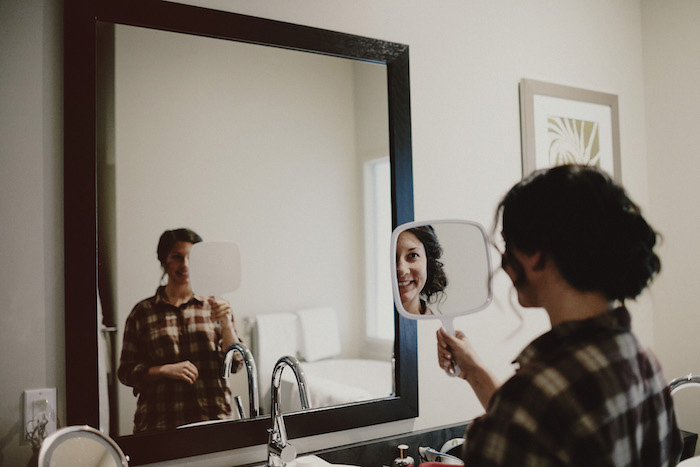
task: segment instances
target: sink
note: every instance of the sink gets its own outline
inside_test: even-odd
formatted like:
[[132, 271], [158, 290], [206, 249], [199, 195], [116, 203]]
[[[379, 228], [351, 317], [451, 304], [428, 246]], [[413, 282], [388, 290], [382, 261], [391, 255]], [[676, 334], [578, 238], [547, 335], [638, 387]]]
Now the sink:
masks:
[[177, 425], [177, 429], [180, 429], [200, 426], [220, 423], [233, 421], [235, 419], [216, 419], [214, 420], [210, 420], [195, 422], [190, 423], [178, 426]]
[[287, 467], [325, 467], [329, 466], [344, 467], [359, 467], [355, 466], [346, 464], [332, 464], [315, 455], [306, 455], [299, 457], [295, 460], [290, 463], [287, 463]]

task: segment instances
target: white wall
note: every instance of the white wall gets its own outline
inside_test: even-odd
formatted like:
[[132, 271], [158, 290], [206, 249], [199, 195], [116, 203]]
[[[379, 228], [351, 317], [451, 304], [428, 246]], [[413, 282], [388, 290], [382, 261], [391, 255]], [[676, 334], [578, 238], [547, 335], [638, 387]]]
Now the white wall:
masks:
[[61, 12], [54, 2], [11, 0], [1, 0], [0, 5], [0, 129], [0, 256], [2, 263], [0, 270], [0, 294], [2, 298], [0, 336], [0, 465], [25, 465], [31, 454], [30, 446], [19, 444], [20, 434], [23, 430], [20, 409], [22, 390], [57, 386], [59, 397], [59, 414], [64, 412], [64, 375], [63, 281], [62, 110], [62, 65]]
[[[523, 77], [611, 93], [619, 95], [623, 182], [637, 201], [651, 212], [655, 224], [666, 236], [664, 277], [652, 289], [653, 302], [648, 296], [632, 307], [637, 331], [646, 343], [655, 343], [669, 376], [697, 369], [693, 311], [694, 266], [691, 233], [695, 227], [690, 200], [697, 199], [693, 181], [694, 113], [674, 113], [684, 107], [670, 99], [687, 74], [695, 78], [680, 100], [699, 102], [693, 86], [697, 81], [697, 32], [693, 32], [698, 7], [692, 1], [666, 2], [586, 0], [500, 0], [495, 2], [402, 0], [368, 1], [313, 0], [248, 2], [243, 0], [211, 0], [210, 4], [248, 14], [410, 44], [411, 86], [416, 218], [468, 217], [489, 225], [498, 199], [521, 176], [517, 83]], [[0, 410], [0, 447], [4, 459], [18, 464], [30, 454], [17, 440], [18, 402], [22, 388], [57, 385], [62, 391], [62, 246], [60, 137], [54, 92], [60, 85], [52, 32], [58, 17], [49, 0], [27, 2], [4, 0], [0, 4], [2, 92], [2, 215], [14, 221], [3, 223], [3, 257], [14, 269], [3, 273], [2, 290], [6, 305], [0, 335], [3, 357]], [[462, 382], [448, 379], [435, 367], [434, 332], [437, 324], [419, 325], [420, 416], [417, 420], [298, 440], [301, 450], [332, 446], [466, 420], [480, 411]], [[532, 336], [546, 328], [540, 312], [527, 312], [522, 330], [509, 307], [506, 281], [500, 280], [498, 303], [481, 315], [462, 319], [456, 325], [470, 334], [500, 375], [508, 375], [509, 361]], [[237, 464], [264, 453], [260, 447], [205, 457], [213, 464]], [[670, 71], [663, 60], [681, 58]], [[687, 24], [677, 39], [669, 34]], [[657, 311], [652, 332], [651, 303]]]
[[[700, 194], [698, 179], [700, 167], [696, 137], [700, 123], [700, 32], [700, 3], [692, 0], [677, 0], [669, 2], [642, 0], [642, 31], [643, 35], [647, 149], [649, 161], [649, 188], [650, 210], [654, 223], [664, 236], [662, 273], [654, 290], [654, 324], [655, 348], [664, 365], [666, 377], [673, 378], [691, 373], [700, 374], [700, 354], [698, 342], [700, 291], [697, 267], [700, 262], [697, 233], [700, 226], [697, 204]], [[694, 432], [700, 432], [700, 389], [687, 387], [674, 396], [681, 427]]]

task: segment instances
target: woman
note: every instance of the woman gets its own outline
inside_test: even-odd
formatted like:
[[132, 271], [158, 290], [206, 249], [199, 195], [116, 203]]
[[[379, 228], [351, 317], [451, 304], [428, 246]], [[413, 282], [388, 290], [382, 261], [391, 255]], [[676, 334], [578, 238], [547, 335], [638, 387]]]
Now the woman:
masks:
[[443, 292], [447, 284], [447, 279], [443, 269], [443, 264], [439, 260], [442, 255], [442, 249], [432, 226], [421, 226], [405, 230], [400, 234], [397, 240], [396, 261], [398, 284], [401, 301], [405, 310], [413, 314], [434, 314], [426, 303], [434, 303]]
[[623, 300], [636, 298], [660, 270], [660, 260], [653, 250], [657, 237], [636, 206], [608, 176], [596, 169], [578, 166], [563, 166], [535, 173], [512, 188], [502, 200], [496, 213], [502, 220], [502, 235], [506, 245], [501, 264], [511, 279], [522, 307], [544, 307], [553, 328], [527, 346], [516, 360], [520, 368], [502, 387], [482, 362], [462, 332], [450, 337], [443, 329], [437, 331], [439, 366], [449, 368], [454, 360], [487, 412], [469, 426], [464, 456], [469, 467], [529, 465], [536, 466], [659, 466], [676, 465], [682, 445], [669, 390], [659, 364], [653, 355], [642, 348], [630, 329], [631, 320]]
[[183, 228], [164, 232], [161, 236], [157, 249], [157, 255], [163, 269], [163, 277], [167, 275], [167, 284], [158, 287], [154, 296], [139, 302], [127, 318], [118, 375], [121, 382], [131, 387], [138, 398], [134, 422], [134, 432], [171, 429], [184, 424], [206, 420], [231, 418], [231, 396], [226, 380], [220, 378], [224, 352], [230, 345], [239, 341], [233, 322], [231, 308], [227, 301], [201, 298], [192, 292], [189, 277], [189, 253], [194, 243], [202, 241], [201, 237], [191, 230]]

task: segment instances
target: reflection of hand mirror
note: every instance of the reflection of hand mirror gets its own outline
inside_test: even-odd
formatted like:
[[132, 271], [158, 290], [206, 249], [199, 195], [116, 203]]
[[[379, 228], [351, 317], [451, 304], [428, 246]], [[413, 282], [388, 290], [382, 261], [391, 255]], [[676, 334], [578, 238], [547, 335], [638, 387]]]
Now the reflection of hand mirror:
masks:
[[196, 295], [219, 297], [223, 294], [233, 292], [239, 288], [241, 279], [241, 271], [240, 252], [238, 246], [231, 242], [200, 242], [193, 245], [189, 255], [189, 273], [192, 290]]
[[[452, 321], [455, 316], [470, 314], [485, 309], [492, 301], [491, 274], [491, 264], [488, 239], [485, 229], [478, 223], [461, 220], [436, 220], [433, 221], [412, 222], [398, 226], [393, 232], [391, 242], [392, 285], [396, 309], [401, 315], [410, 319], [440, 319], [448, 333], [454, 334]], [[402, 301], [402, 294], [407, 303], [411, 285], [409, 280], [401, 281], [404, 285], [400, 287], [399, 270], [404, 262], [399, 256], [402, 248], [410, 248], [411, 244], [406, 244], [406, 239], [410, 239], [414, 242], [419, 237], [426, 238], [422, 231], [430, 230], [430, 226], [443, 253], [439, 259], [448, 283], [443, 287], [434, 287], [442, 290], [433, 293], [429, 300], [425, 297], [425, 291], [429, 289], [430, 285], [422, 286], [420, 297], [423, 302], [423, 309], [428, 309], [433, 314], [416, 314], [409, 312]], [[431, 258], [427, 258], [426, 263], [430, 263]], [[407, 277], [412, 273], [404, 273]], [[409, 236], [403, 237], [404, 232]]]

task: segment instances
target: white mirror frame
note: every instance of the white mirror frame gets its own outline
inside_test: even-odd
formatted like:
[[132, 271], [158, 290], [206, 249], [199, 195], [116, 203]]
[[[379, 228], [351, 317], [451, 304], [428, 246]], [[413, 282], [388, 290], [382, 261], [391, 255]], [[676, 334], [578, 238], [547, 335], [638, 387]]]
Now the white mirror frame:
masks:
[[[107, 452], [114, 462], [114, 466], [128, 467], [128, 460], [123, 452], [116, 442], [101, 432], [87, 425], [71, 426], [62, 428], [47, 437], [43, 442], [39, 453], [38, 464], [39, 467], [49, 467], [56, 464], [51, 462], [57, 450], [61, 448], [67, 448], [66, 443], [72, 440], [80, 438], [89, 439], [99, 443]], [[93, 467], [78, 462], [77, 458], [71, 459], [71, 465], [77, 467]]]
[[[471, 314], [483, 310], [489, 306], [493, 298], [492, 281], [492, 265], [489, 246], [488, 235], [484, 227], [480, 224], [474, 221], [454, 219], [443, 219], [439, 220], [416, 221], [403, 224], [396, 227], [392, 233], [390, 250], [392, 278], [392, 288], [396, 309], [400, 315], [408, 319], [416, 320], [431, 319], [441, 319], [444, 328], [450, 333], [454, 335], [454, 328], [452, 322], [454, 317]], [[412, 228], [441, 224], [458, 224], [471, 226], [477, 228], [483, 238], [489, 277], [487, 286], [488, 290], [487, 297], [484, 303], [474, 308], [466, 308], [460, 312], [447, 315], [418, 315], [410, 313], [405, 309], [401, 301], [396, 274], [396, 252], [398, 239], [401, 233]]]

